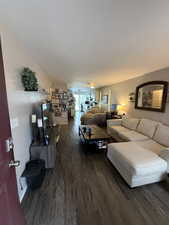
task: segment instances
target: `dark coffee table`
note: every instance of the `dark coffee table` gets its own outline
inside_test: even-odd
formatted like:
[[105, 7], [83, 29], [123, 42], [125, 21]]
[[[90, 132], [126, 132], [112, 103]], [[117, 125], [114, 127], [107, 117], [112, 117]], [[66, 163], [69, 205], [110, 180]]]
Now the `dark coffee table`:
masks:
[[[79, 128], [79, 136], [80, 136], [83, 143], [85, 144], [92, 145], [96, 145], [94, 146], [98, 149], [104, 150], [102, 149], [107, 149], [107, 145], [110, 138], [110, 137], [106, 132], [105, 130], [101, 128], [96, 125], [80, 125]], [[91, 130], [91, 134], [87, 131], [90, 129]]]

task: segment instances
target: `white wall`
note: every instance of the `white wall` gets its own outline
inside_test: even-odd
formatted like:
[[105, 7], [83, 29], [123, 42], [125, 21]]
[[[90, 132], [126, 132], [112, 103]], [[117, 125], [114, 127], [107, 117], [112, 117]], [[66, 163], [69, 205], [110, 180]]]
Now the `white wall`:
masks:
[[4, 27], [0, 26], [1, 31], [2, 47], [4, 62], [5, 75], [6, 81], [8, 101], [11, 124], [13, 126], [12, 130], [12, 134], [14, 141], [15, 146], [14, 151], [15, 159], [21, 161], [21, 166], [16, 169], [18, 188], [20, 199], [23, 195], [26, 187], [26, 184], [22, 180], [23, 190], [20, 184], [20, 177], [25, 167], [25, 163], [29, 160], [29, 148], [31, 141], [31, 137], [30, 116], [33, 104], [41, 100], [46, 96], [42, 96], [42, 94], [35, 92], [24, 92], [21, 81], [19, 73], [21, 69], [25, 66], [30, 68], [36, 72], [41, 87], [48, 88], [52, 86], [52, 79], [48, 76], [43, 71], [34, 61], [27, 53], [27, 52], [15, 39], [12, 34], [7, 31]]
[[102, 95], [108, 94], [110, 89], [111, 91], [111, 104], [113, 103], [126, 104], [125, 109], [125, 110], [130, 117], [137, 117], [141, 118], [143, 117], [148, 118], [154, 120], [160, 121], [164, 123], [169, 125], [169, 103], [167, 103], [165, 113], [147, 111], [135, 109], [134, 104], [136, 103], [130, 102], [128, 101], [128, 97], [129, 93], [134, 92], [135, 92], [136, 86], [149, 81], [157, 80], [161, 80], [168, 81], [169, 83], [169, 68], [165, 68], [160, 70], [149, 73], [139, 77], [122, 82], [101, 88], [100, 89]]

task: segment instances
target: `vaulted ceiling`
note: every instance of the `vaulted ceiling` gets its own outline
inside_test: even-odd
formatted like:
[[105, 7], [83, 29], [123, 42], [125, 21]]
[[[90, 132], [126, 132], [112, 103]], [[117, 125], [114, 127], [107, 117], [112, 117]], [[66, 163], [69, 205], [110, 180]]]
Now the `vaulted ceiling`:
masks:
[[7, 26], [30, 52], [39, 64], [49, 74], [70, 85], [86, 84], [91, 82], [98, 86], [106, 85], [135, 77], [154, 70], [169, 66], [169, 0], [19, 0], [15, 1], [7, 0], [0, 0], [0, 19], [3, 24]]

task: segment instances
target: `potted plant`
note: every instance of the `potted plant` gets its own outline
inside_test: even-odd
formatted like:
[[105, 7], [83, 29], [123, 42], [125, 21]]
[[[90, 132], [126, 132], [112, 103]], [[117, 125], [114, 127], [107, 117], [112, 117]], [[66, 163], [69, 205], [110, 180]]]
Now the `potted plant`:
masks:
[[24, 87], [24, 90], [27, 91], [38, 91], [38, 82], [36, 77], [35, 72], [34, 72], [28, 68], [26, 67], [25, 66], [21, 72], [21, 77], [22, 83]]

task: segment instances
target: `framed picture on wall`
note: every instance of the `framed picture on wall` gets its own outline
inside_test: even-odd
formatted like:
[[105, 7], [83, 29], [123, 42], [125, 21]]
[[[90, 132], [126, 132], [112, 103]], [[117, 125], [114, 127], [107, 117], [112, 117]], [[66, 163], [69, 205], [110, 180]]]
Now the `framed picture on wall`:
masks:
[[108, 95], [103, 95], [102, 98], [102, 104], [108, 104]]

